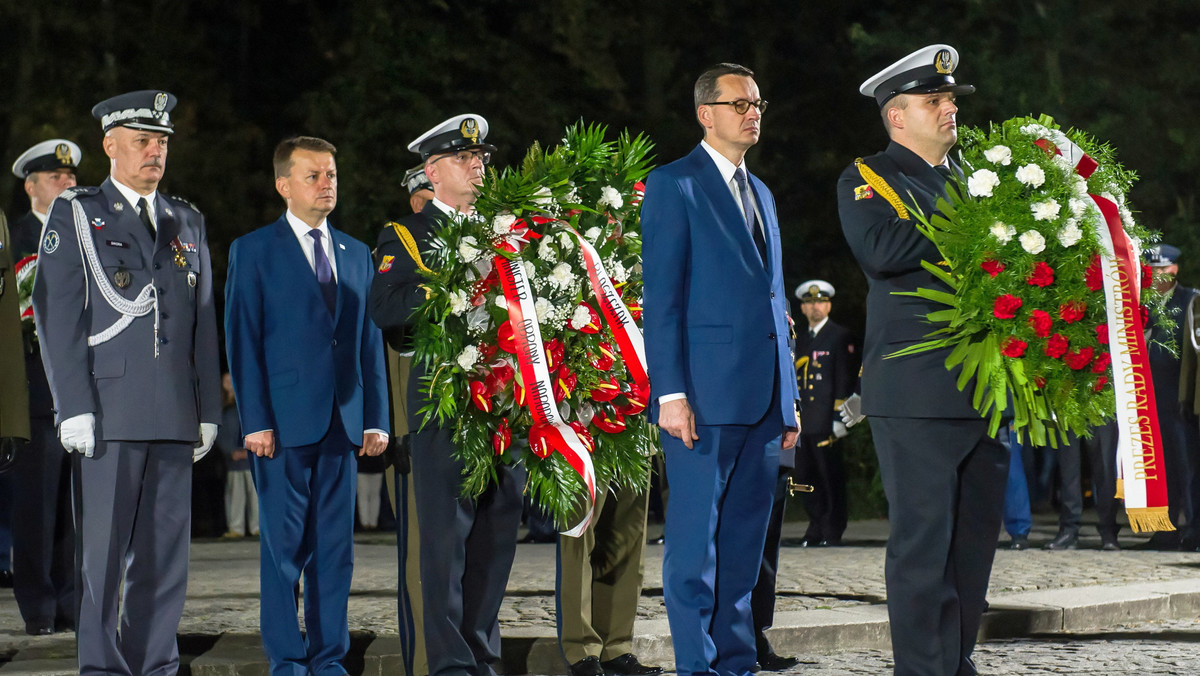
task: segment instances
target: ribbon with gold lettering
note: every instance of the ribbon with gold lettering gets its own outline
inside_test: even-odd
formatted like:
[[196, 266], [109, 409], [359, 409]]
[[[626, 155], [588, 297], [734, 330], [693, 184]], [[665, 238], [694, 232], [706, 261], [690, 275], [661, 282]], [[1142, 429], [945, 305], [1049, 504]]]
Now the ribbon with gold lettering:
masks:
[[542, 443], [547, 443], [552, 450], [561, 453], [581, 478], [588, 492], [587, 512], [580, 522], [562, 533], [567, 536], [578, 537], [585, 531], [591, 520], [595, 503], [596, 480], [589, 449], [575, 429], [563, 420], [555, 404], [553, 387], [534, 304], [534, 295], [520, 260], [511, 260], [503, 256], [495, 256], [495, 262], [509, 313], [509, 322], [513, 331], [519, 368], [527, 397], [527, 405], [534, 421], [529, 436], [536, 453]]
[[[1169, 518], [1168, 497], [1162, 457], [1161, 437], [1140, 305], [1140, 270], [1138, 254], [1123, 227], [1118, 206], [1105, 196], [1089, 195], [1099, 210], [1101, 216], [1093, 222], [1106, 253], [1100, 256], [1108, 322], [1108, 333], [1118, 429], [1117, 467], [1118, 472], [1117, 497], [1124, 499], [1131, 529], [1137, 532], [1174, 530]], [[1087, 180], [1098, 167], [1097, 163], [1061, 132], [1049, 130], [1050, 139], [1035, 142], [1042, 149], [1063, 157], [1081, 177]]]

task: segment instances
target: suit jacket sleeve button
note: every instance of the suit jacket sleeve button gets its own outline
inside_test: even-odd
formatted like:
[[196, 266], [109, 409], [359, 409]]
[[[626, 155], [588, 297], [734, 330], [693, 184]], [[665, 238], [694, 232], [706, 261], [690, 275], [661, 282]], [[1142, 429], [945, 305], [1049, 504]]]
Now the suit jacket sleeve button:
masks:
[[337, 345], [337, 340], [335, 339], [332, 340], [332, 345], [335, 346]]
[[773, 332], [768, 335], [769, 340], [773, 340], [776, 338], [776, 334]]

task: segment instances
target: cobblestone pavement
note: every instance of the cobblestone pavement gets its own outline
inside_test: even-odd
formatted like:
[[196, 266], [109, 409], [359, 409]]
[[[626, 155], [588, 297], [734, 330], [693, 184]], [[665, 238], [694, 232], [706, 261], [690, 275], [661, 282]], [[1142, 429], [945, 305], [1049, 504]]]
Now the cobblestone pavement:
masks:
[[[1200, 674], [1200, 652], [1196, 649], [1200, 638], [1200, 620], [1173, 621], [1132, 624], [1084, 634], [1066, 634], [1044, 635], [1027, 639], [996, 641], [979, 645], [975, 652], [975, 662], [980, 674], [988, 675], [1047, 674], [1097, 675], [1136, 674], [1140, 676], [1193, 675]], [[786, 673], [810, 676], [833, 676], [868, 674], [891, 674], [891, 652], [876, 650], [856, 650], [827, 655], [798, 655], [802, 663]]]

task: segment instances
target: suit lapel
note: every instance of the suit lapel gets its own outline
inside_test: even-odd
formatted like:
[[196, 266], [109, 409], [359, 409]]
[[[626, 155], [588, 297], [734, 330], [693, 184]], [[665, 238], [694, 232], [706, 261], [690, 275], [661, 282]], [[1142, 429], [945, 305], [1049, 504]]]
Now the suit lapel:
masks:
[[344, 234], [329, 225], [328, 228], [330, 235], [334, 260], [335, 274], [337, 294], [336, 308], [333, 319], [335, 324], [340, 316], [343, 306], [343, 290], [345, 280], [349, 278], [350, 271], [348, 268], [350, 264], [344, 248]]
[[156, 194], [155, 213], [157, 218], [156, 227], [156, 238], [155, 255], [163, 249], [168, 248], [173, 241], [178, 237], [180, 229], [179, 223], [175, 215], [174, 209], [161, 195]]
[[285, 214], [275, 223], [276, 235], [279, 240], [278, 250], [283, 258], [283, 264], [289, 272], [289, 277], [294, 278], [301, 288], [306, 289], [311, 301], [321, 308], [324, 315], [328, 316], [325, 301], [315, 274]]
[[704, 148], [698, 145], [690, 156], [694, 166], [696, 179], [714, 207], [714, 219], [717, 227], [732, 234], [732, 238], [739, 243], [744, 257], [748, 260], [760, 261], [759, 268], [763, 267], [756, 247], [753, 242], [740, 207], [734, 200], [734, 196], [728, 185], [722, 180], [722, 176], [715, 163]]
[[[104, 196], [110, 217], [105, 219], [105, 238], [124, 237], [129, 239], [132, 247], [136, 247], [146, 270], [151, 268], [155, 244], [141, 222], [133, 205], [128, 202], [112, 182], [110, 177], [101, 184], [101, 191]], [[93, 239], [100, 232], [91, 224]]]

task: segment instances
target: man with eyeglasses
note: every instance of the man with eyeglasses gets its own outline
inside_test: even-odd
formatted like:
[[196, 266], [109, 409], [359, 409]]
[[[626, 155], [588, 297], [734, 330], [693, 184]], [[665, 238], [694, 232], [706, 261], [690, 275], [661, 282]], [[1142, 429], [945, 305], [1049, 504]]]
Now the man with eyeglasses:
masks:
[[887, 356], [924, 338], [931, 330], [925, 315], [944, 306], [912, 294], [919, 288], [950, 290], [922, 266], [943, 262], [937, 247], [914, 227], [913, 212], [933, 213], [959, 168], [948, 155], [956, 140], [957, 96], [975, 92], [974, 86], [957, 83], [953, 75], [959, 57], [956, 49], [942, 43], [917, 50], [863, 82], [859, 92], [876, 100], [890, 143], [885, 151], [853, 161], [837, 182], [839, 213], [845, 237], [868, 280], [866, 341], [861, 374], [861, 411], [869, 417], [889, 509], [890, 529], [885, 574], [895, 675], [968, 676], [977, 673], [970, 658], [979, 628], [1000, 527], [1009, 457], [1005, 446], [987, 434], [987, 423], [971, 405], [969, 394], [956, 385], [957, 372], [946, 370], [944, 349], [891, 359]]
[[751, 593], [756, 583], [782, 450], [794, 447], [799, 432], [796, 379], [789, 341], [788, 300], [783, 285], [779, 228], [773, 196], [762, 181], [746, 171], [745, 153], [759, 141], [762, 113], [766, 107], [750, 69], [726, 62], [704, 71], [694, 86], [694, 105], [705, 138], [690, 154], [649, 174], [643, 206], [644, 334], [652, 393], [653, 417], [659, 425], [671, 494], [666, 514], [663, 585], [678, 674], [746, 674], [755, 668], [756, 650], [751, 614]]
[[[406, 391], [410, 433], [411, 466], [419, 532], [420, 582], [424, 647], [430, 675], [452, 673], [495, 674], [500, 662], [499, 612], [516, 550], [517, 535], [523, 504], [524, 468], [496, 464], [496, 481], [477, 499], [461, 497], [462, 463], [453, 457], [452, 431], [433, 422], [423, 427], [419, 411], [427, 402], [423, 366], [413, 363]], [[409, 144], [407, 149], [420, 155], [435, 197], [419, 212], [386, 226], [380, 234], [375, 256], [376, 272], [370, 295], [370, 312], [389, 344], [400, 353], [411, 352], [412, 312], [427, 298], [420, 269], [426, 266], [433, 230], [441, 219], [471, 217], [484, 170], [496, 148], [486, 142], [488, 122], [480, 115], [463, 114], [440, 123]], [[403, 569], [399, 576], [399, 603], [402, 646], [408, 673], [414, 673], [412, 662], [415, 648], [411, 602], [420, 591], [409, 589]], [[401, 549], [407, 540], [404, 532], [397, 534]]]

